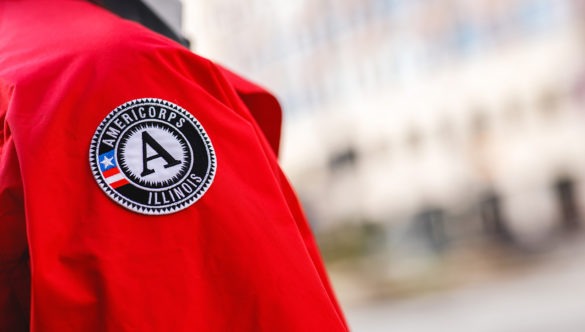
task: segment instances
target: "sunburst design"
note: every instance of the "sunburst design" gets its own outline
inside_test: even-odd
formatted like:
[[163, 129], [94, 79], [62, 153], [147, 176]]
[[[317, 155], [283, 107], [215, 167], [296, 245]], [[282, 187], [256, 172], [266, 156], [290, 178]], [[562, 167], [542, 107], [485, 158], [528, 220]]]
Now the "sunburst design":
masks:
[[[128, 153], [121, 153], [120, 156], [119, 164], [125, 174], [126, 174], [133, 180], [145, 186], [158, 188], [162, 187], [166, 187], [174, 183], [185, 175], [189, 167], [189, 149], [184, 138], [180, 136], [174, 131], [159, 123], [142, 123], [130, 129], [120, 143], [119, 150], [122, 151], [126, 151], [128, 142], [135, 135], [140, 135], [142, 131], [155, 130], [159, 130], [171, 136], [180, 147], [181, 153], [181, 158], [182, 163], [178, 165], [179, 169], [175, 171], [172, 177], [159, 180], [156, 176], [144, 177], [136, 173], [136, 171], [129, 166], [129, 162], [127, 159]], [[172, 156], [176, 158], [178, 156]]]

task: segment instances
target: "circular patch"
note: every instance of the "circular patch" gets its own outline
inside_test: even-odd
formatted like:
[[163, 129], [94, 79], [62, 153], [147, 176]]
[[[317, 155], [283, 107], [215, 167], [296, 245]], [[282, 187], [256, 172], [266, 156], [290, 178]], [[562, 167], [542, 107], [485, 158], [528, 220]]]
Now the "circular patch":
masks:
[[201, 198], [213, 181], [216, 169], [216, 157], [210, 140], [200, 123], [188, 112], [175, 104], [159, 99], [148, 98], [129, 101], [110, 112], [98, 127], [92, 139], [90, 149], [90, 166], [97, 183], [108, 196], [121, 205], [135, 212], [151, 215], [169, 214], [186, 208]]

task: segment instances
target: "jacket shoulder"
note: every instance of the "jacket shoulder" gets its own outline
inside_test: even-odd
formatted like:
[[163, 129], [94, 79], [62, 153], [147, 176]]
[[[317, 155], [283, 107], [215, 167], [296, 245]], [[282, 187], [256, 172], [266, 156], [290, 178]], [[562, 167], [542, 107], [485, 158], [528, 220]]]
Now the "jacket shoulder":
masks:
[[3, 56], [0, 66], [0, 77], [13, 81], [34, 77], [39, 71], [43, 72], [70, 69], [78, 65], [92, 65], [101, 70], [106, 70], [111, 67], [115, 67], [116, 63], [127, 65], [132, 62], [132, 58], [145, 54], [152, 54], [159, 50], [170, 50], [175, 53], [190, 52], [181, 45], [163, 36], [157, 34], [136, 23], [120, 18], [104, 9], [84, 1], [57, 1], [24, 1], [3, 3], [0, 11], [3, 15], [0, 27], [0, 52]]

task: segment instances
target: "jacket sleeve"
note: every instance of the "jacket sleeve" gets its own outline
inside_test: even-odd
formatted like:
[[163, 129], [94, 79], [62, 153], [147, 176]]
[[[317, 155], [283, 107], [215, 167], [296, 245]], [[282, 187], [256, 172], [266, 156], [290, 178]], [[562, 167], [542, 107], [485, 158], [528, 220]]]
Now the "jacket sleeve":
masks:
[[[2, 173], [2, 205], [16, 209], [13, 234], [21, 234], [26, 226], [26, 245], [23, 251], [22, 237], [13, 247], [15, 255], [28, 252], [31, 275], [31, 331], [224, 331], [344, 331], [347, 326], [333, 296], [310, 232], [291, 190], [281, 172], [270, 144], [231, 84], [213, 63], [155, 37], [130, 43], [107, 40], [89, 52], [56, 58], [39, 68], [37, 77], [16, 82], [4, 122], [10, 129], [10, 142], [2, 153], [2, 162], [15, 172], [11, 178]], [[187, 204], [172, 205], [193, 191], [199, 194]], [[197, 192], [199, 180], [206, 183], [205, 190]], [[191, 170], [212, 176], [198, 178]], [[195, 131], [182, 130], [191, 122]], [[20, 203], [7, 203], [12, 196]], [[175, 171], [185, 165], [189, 171]]]
[[[245, 79], [233, 72], [219, 65], [220, 73], [226, 78], [226, 86], [231, 86], [243, 103], [240, 107], [247, 109], [258, 130], [267, 141], [263, 144], [267, 154], [278, 156], [279, 152], [282, 115], [282, 110], [278, 101], [272, 94], [263, 88]], [[300, 203], [288, 179], [276, 163], [275, 172], [278, 178], [283, 196], [298, 228], [298, 232], [303, 239], [306, 249], [329, 297], [334, 305], [339, 318], [343, 321], [344, 326], [348, 328], [347, 324], [330, 282], [316, 242]], [[269, 158], [274, 163], [275, 159]]]

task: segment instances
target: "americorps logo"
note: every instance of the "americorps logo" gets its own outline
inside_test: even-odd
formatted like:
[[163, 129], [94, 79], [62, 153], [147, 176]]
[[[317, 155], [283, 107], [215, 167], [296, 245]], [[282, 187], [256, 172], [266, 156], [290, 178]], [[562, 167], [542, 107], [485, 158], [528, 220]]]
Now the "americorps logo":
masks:
[[130, 101], [121, 105], [107, 115], [98, 127], [91, 141], [89, 158], [92, 173], [101, 189], [113, 200], [126, 208], [139, 213], [151, 215], [170, 214], [186, 208], [203, 196], [213, 181], [217, 165], [216, 157], [211, 141], [201, 124], [188, 111], [166, 100], [145, 98]]

